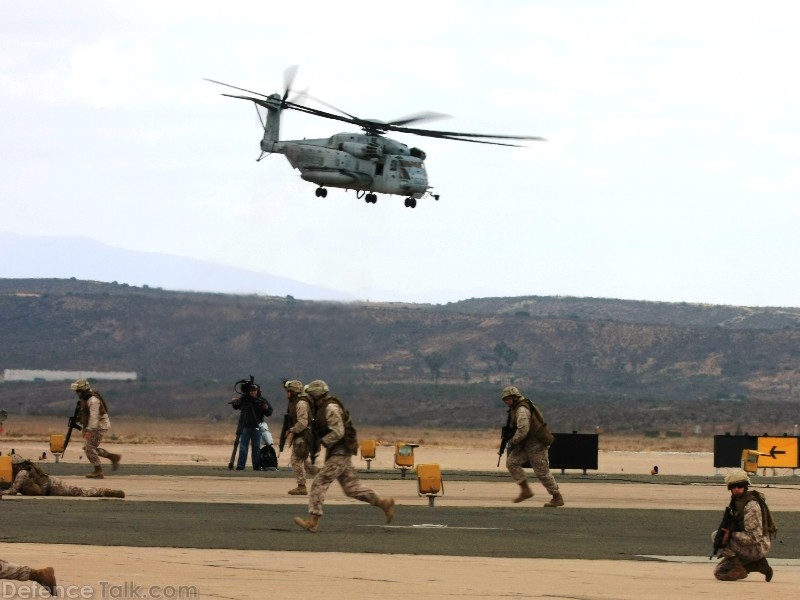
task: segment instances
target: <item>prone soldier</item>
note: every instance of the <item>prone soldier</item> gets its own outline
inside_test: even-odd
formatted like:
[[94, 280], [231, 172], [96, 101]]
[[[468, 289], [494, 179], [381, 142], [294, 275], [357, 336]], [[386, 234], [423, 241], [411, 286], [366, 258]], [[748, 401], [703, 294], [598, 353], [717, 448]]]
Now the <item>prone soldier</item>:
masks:
[[60, 479], [50, 476], [31, 461], [18, 454], [12, 454], [12, 470], [13, 482], [9, 488], [0, 492], [0, 498], [4, 495], [51, 496], [96, 497], [102, 497], [125, 498], [124, 491], [105, 488], [85, 488], [69, 485]]

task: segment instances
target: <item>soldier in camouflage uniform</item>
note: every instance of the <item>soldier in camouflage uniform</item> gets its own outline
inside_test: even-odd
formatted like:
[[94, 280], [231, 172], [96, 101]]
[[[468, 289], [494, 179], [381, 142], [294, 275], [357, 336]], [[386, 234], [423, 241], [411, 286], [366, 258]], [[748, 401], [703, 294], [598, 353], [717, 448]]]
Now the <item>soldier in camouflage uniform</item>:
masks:
[[108, 452], [99, 446], [110, 427], [110, 421], [107, 404], [99, 393], [91, 388], [89, 382], [85, 379], [80, 379], [71, 384], [71, 388], [78, 395], [80, 402], [80, 421], [85, 442], [84, 450], [89, 461], [93, 466], [93, 471], [85, 477], [100, 479], [104, 478], [100, 457], [110, 460], [112, 464], [112, 470], [117, 470], [121, 459], [121, 455]]
[[17, 565], [0, 559], [0, 579], [20, 581], [34, 581], [49, 591], [51, 596], [56, 596], [56, 580], [53, 567], [49, 567], [38, 569], [34, 569], [28, 566]]
[[287, 493], [291, 495], [307, 495], [306, 478], [306, 473], [314, 476], [318, 470], [310, 461], [310, 449], [312, 442], [312, 437], [311, 425], [313, 412], [310, 399], [303, 391], [303, 383], [297, 380], [289, 380], [284, 383], [284, 387], [287, 393], [288, 403], [289, 427], [286, 442], [292, 449], [290, 464], [296, 480], [296, 487]]
[[301, 527], [311, 532], [316, 532], [323, 512], [323, 505], [326, 493], [333, 480], [338, 480], [346, 496], [377, 506], [383, 510], [387, 523], [391, 523], [395, 512], [395, 503], [393, 499], [381, 497], [361, 483], [351, 463], [351, 456], [357, 453], [358, 449], [357, 437], [348, 412], [337, 398], [330, 396], [327, 384], [321, 380], [315, 380], [307, 385], [305, 391], [315, 403], [315, 415], [314, 425], [317, 438], [326, 449], [326, 455], [324, 465], [314, 479], [309, 496], [309, 519], [295, 517], [294, 522]]
[[547, 428], [539, 409], [514, 386], [508, 386], [502, 390], [501, 398], [509, 408], [508, 426], [514, 432], [508, 443], [509, 449], [506, 466], [514, 482], [520, 486], [520, 494], [512, 501], [518, 503], [534, 496], [528, 483], [526, 474], [522, 465], [529, 462], [536, 476], [552, 497], [550, 501], [544, 504], [545, 507], [559, 507], [565, 504], [556, 481], [549, 469], [548, 449], [553, 440], [552, 435]]
[[[750, 481], [746, 471], [736, 470], [726, 475], [726, 484], [731, 494], [734, 524], [730, 530], [724, 529], [723, 547], [718, 551], [718, 556], [722, 559], [714, 569], [714, 576], [720, 581], [733, 581], [746, 578], [750, 572], [758, 572], [764, 575], [767, 582], [771, 581], [774, 572], [766, 557], [771, 547], [772, 539], [777, 531], [766, 503], [764, 495], [759, 492], [749, 490]], [[716, 539], [717, 531], [712, 533], [712, 541]]]
[[7, 489], [3, 491], [0, 495], [55, 496], [90, 497], [106, 497], [125, 498], [123, 490], [116, 490], [105, 488], [84, 488], [70, 485], [57, 478], [51, 477], [30, 461], [17, 454], [13, 454], [12, 461], [13, 484]]

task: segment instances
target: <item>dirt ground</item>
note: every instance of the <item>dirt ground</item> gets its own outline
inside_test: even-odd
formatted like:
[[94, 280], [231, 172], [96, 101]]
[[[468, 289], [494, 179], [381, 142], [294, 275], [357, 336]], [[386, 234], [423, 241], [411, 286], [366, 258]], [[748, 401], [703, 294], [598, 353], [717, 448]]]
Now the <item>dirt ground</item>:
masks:
[[[368, 597], [385, 599], [434, 598], [564, 598], [584, 600], [660, 598], [707, 598], [721, 594], [734, 598], [769, 593], [772, 598], [795, 598], [800, 585], [800, 559], [771, 559], [777, 573], [769, 585], [757, 573], [738, 583], [719, 583], [710, 575], [714, 564], [705, 556], [650, 556], [650, 560], [556, 560], [391, 554], [360, 554], [226, 550], [222, 549], [7, 543], [14, 524], [5, 522], [0, 540], [0, 558], [18, 563], [54, 566], [66, 598], [323, 598], [335, 600]], [[711, 484], [691, 486], [658, 485], [658, 475], [651, 481], [633, 483], [616, 481], [629, 474], [644, 475], [656, 464], [661, 474], [715, 476], [711, 453], [669, 453], [600, 452], [598, 470], [589, 472], [606, 480], [595, 483], [572, 483], [565, 479], [561, 485], [569, 508], [632, 508], [720, 510], [726, 502], [725, 488]], [[285, 495], [292, 479], [286, 477], [232, 478], [203, 477], [109, 476], [102, 484], [126, 489], [126, 502], [177, 500], [204, 503], [296, 503], [301, 511], [307, 499]], [[509, 501], [515, 491], [491, 449], [419, 448], [415, 452], [416, 463], [439, 463], [444, 470], [497, 471], [498, 481], [445, 481], [444, 494], [436, 499], [436, 506], [500, 506], [532, 509], [532, 505], [512, 505]], [[220, 445], [118, 445], [112, 447], [123, 454], [122, 476], [126, 464], [228, 464], [231, 447]], [[399, 512], [405, 506], [424, 506], [428, 500], [418, 496], [414, 477], [379, 482], [381, 493], [396, 497]], [[776, 511], [797, 511], [800, 481], [768, 490], [770, 505]], [[29, 583], [1, 581], [0, 598], [38, 598]], [[380, 448], [371, 469], [392, 469], [392, 449]], [[17, 452], [36, 457], [49, 450], [36, 443], [17, 443]], [[334, 485], [327, 500], [332, 505], [352, 502]], [[76, 444], [63, 461], [87, 463]], [[38, 502], [59, 503], [59, 499], [6, 498], [1, 502]], [[82, 477], [64, 477], [74, 484], [87, 485]], [[545, 494], [540, 485], [535, 483], [536, 501]], [[313, 535], [298, 529], [297, 535], [325, 536], [325, 529]], [[98, 531], [98, 538], [115, 535], [113, 531]], [[356, 467], [366, 470], [366, 463], [355, 458]], [[759, 479], [759, 485], [769, 485], [768, 477]], [[56, 516], [46, 527], [58, 527]]]

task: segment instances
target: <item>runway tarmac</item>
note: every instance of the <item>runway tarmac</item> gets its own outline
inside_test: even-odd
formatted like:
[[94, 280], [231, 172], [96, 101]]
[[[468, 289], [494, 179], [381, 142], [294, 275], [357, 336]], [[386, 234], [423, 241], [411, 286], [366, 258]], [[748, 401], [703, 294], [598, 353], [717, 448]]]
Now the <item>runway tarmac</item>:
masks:
[[[706, 598], [714, 594], [737, 597], [770, 593], [771, 598], [795, 597], [800, 585], [800, 522], [798, 477], [756, 478], [776, 514], [780, 532], [769, 558], [777, 573], [769, 585], [757, 573], [737, 583], [719, 583], [711, 576], [710, 535], [728, 498], [720, 477], [698, 465], [687, 470], [707, 473], [651, 477], [634, 466], [622, 466], [626, 471], [556, 474], [568, 505], [554, 510], [541, 507], [547, 496], [537, 481], [532, 483], [537, 496], [521, 504], [510, 503], [516, 488], [502, 471], [457, 469], [446, 472], [444, 494], [429, 508], [427, 498], [418, 496], [413, 473], [403, 479], [398, 471], [375, 467], [363, 477], [378, 493], [394, 496], [399, 504], [394, 522], [387, 527], [380, 510], [344, 497], [336, 484], [331, 488], [319, 533], [311, 534], [294, 526], [291, 517], [306, 514], [306, 499], [285, 494], [294, 483], [290, 473], [231, 472], [218, 466], [176, 461], [168, 464], [124, 464], [120, 471], [97, 483], [82, 478], [85, 463], [44, 464], [44, 469], [75, 484], [124, 488], [127, 499], [4, 498], [0, 506], [4, 518], [0, 538], [0, 556], [8, 561], [55, 565], [61, 586], [89, 586], [92, 598], [185, 597], [210, 598], [318, 598], [350, 600], [357, 596], [384, 598], [452, 597], [465, 598], [560, 598], [610, 600], [658, 597]], [[32, 597], [30, 585], [14, 583], [0, 597]], [[708, 459], [649, 455], [643, 464], [658, 460], [665, 464]]]

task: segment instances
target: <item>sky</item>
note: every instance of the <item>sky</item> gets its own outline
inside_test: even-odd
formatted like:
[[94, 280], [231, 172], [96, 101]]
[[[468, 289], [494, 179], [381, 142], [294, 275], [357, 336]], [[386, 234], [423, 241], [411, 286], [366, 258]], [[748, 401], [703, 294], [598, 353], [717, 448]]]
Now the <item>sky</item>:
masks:
[[[795, 2], [685, 1], [449, 1], [268, 3], [263, 1], [77, 2], [4, 0], [0, 32], [0, 232], [89, 238], [122, 249], [181, 256], [297, 280], [371, 300], [442, 302], [485, 296], [549, 295], [760, 306], [800, 306], [800, 280], [794, 276], [800, 248], [800, 83], [795, 62], [800, 54], [800, 4]], [[355, 192], [334, 189], [322, 200], [280, 154], [257, 161], [261, 129], [253, 104], [221, 96], [226, 89], [203, 80], [207, 77], [266, 94], [283, 91], [283, 71], [299, 64], [295, 87], [359, 117], [392, 120], [424, 109], [452, 115], [448, 120], [423, 124], [432, 129], [542, 136], [548, 140], [510, 148], [392, 134], [393, 138], [426, 151], [428, 176], [441, 200], [422, 199], [414, 210], [403, 206], [403, 197], [381, 195], [374, 206], [356, 198]], [[288, 113], [282, 119], [283, 139], [319, 138], [358, 128], [304, 114]]]

